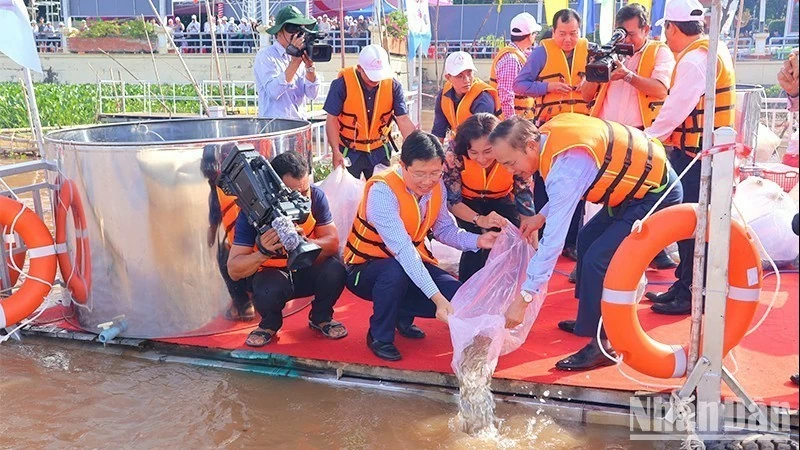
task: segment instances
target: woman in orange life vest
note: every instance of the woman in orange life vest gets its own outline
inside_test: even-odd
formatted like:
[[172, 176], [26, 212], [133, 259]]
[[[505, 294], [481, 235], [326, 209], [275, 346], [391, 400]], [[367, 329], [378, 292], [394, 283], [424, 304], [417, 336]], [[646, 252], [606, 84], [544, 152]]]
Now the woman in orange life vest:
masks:
[[[535, 212], [533, 208], [533, 196], [529, 181], [515, 177], [497, 162], [492, 155], [488, 137], [491, 132], [500, 122], [493, 114], [480, 113], [470, 117], [459, 126], [452, 147], [446, 154], [445, 169], [443, 177], [447, 192], [448, 209], [456, 217], [459, 227], [479, 235], [484, 230], [497, 228], [507, 220], [520, 227], [520, 215], [533, 216]], [[461, 258], [459, 268], [459, 281], [464, 282], [485, 265], [489, 253], [486, 249], [478, 252], [463, 252]]]
[[[222, 145], [208, 145], [204, 149], [201, 161], [201, 169], [208, 181], [210, 190], [208, 199], [209, 211], [209, 227], [207, 237], [207, 243], [210, 248], [217, 242], [217, 259], [219, 269], [232, 300], [232, 304], [225, 313], [225, 317], [229, 320], [236, 320], [249, 321], [255, 317], [255, 310], [252, 304], [245, 280], [233, 281], [228, 273], [227, 264], [229, 253], [233, 240], [233, 230], [239, 209], [234, 202], [234, 197], [226, 196], [216, 185], [220, 172], [220, 165], [235, 144], [227, 143]], [[224, 235], [220, 240], [219, 231], [220, 224], [223, 228]]]

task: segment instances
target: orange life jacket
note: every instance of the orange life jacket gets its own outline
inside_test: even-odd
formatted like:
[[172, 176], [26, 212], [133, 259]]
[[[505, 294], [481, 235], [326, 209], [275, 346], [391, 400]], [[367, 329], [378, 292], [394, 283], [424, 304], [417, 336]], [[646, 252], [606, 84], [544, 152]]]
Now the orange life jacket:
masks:
[[222, 222], [225, 232], [225, 240], [229, 246], [233, 245], [235, 225], [240, 209], [235, 203], [236, 197], [226, 195], [218, 186], [216, 189], [222, 215]]
[[374, 226], [367, 219], [366, 208], [370, 188], [376, 183], [385, 183], [393, 192], [399, 201], [399, 212], [405, 228], [423, 261], [433, 264], [439, 264], [432, 252], [425, 246], [425, 239], [436, 220], [443, 197], [440, 183], [435, 185], [425, 215], [422, 217], [417, 199], [407, 189], [402, 177], [393, 168], [370, 177], [365, 187], [364, 194], [360, 204], [343, 253], [344, 261], [348, 264], [356, 265], [375, 259], [390, 258], [394, 256], [385, 245], [381, 237]]
[[[288, 258], [285, 253], [267, 259], [262, 265], [262, 267], [271, 268], [276, 268], [285, 269], [287, 266]], [[313, 237], [316, 225], [316, 221], [313, 214], [309, 214], [306, 220], [300, 225], [306, 237]], [[254, 246], [254, 252], [259, 252], [257, 246]], [[255, 238], [259, 240], [259, 237]]]
[[[650, 78], [654, 70], [658, 51], [662, 48], [667, 48], [666, 44], [655, 40], [648, 40], [641, 52], [642, 52], [636, 72], [640, 76], [644, 78]], [[645, 128], [649, 127], [655, 120], [664, 102], [664, 98], [651, 97], [637, 90], [638, 104], [642, 119]], [[593, 102], [591, 113], [592, 117], [598, 117], [607, 94], [609, 83], [603, 83], [596, 97]]]
[[554, 92], [545, 94], [541, 99], [537, 99], [536, 103], [534, 120], [541, 124], [562, 113], [571, 113], [590, 114], [587, 102], [583, 100], [581, 93], [577, 90], [584, 78], [588, 56], [588, 39], [579, 38], [577, 45], [573, 51], [571, 70], [564, 52], [551, 37], [550, 39], [542, 39], [541, 44], [546, 52], [546, 63], [535, 80], [542, 82], [562, 82], [572, 86], [574, 90], [567, 94]]
[[462, 196], [469, 199], [485, 198], [494, 199], [504, 198], [511, 193], [513, 186], [513, 175], [500, 164], [496, 162], [487, 174], [486, 170], [467, 157], [463, 158], [464, 168], [461, 173], [462, 191]]
[[[720, 45], [717, 59], [716, 70], [714, 120], [714, 128], [734, 125], [736, 96], [735, 85], [735, 74], [730, 54], [724, 45]], [[694, 109], [686, 119], [672, 134], [670, 140], [671, 144], [692, 156], [701, 150], [701, 141], [703, 132], [705, 95], [703, 95]], [[691, 51], [702, 48], [707, 51], [709, 41], [707, 37], [696, 40], [676, 56], [676, 70], [673, 74], [672, 83], [674, 85], [677, 66], [682, 58]]]
[[494, 101], [495, 115], [503, 121], [502, 108], [497, 90], [488, 84], [476, 78], [473, 84], [461, 100], [456, 107], [456, 105], [447, 93], [454, 88], [450, 82], [445, 82], [441, 97], [441, 108], [450, 126], [450, 130], [454, 132], [460, 124], [473, 115], [471, 111], [472, 104], [481, 93], [488, 92], [492, 97]]
[[356, 65], [339, 71], [339, 77], [344, 79], [346, 95], [341, 113], [338, 117], [340, 132], [339, 130], [341, 144], [351, 150], [369, 152], [377, 148], [383, 147], [388, 141], [388, 137], [391, 130], [391, 123], [394, 118], [393, 89], [393, 79], [380, 81], [378, 87], [372, 113], [372, 117], [368, 117], [365, 97], [357, 74]]
[[566, 150], [576, 147], [586, 148], [594, 159], [599, 169], [598, 175], [585, 194], [585, 199], [593, 203], [602, 203], [612, 207], [618, 206], [631, 199], [640, 199], [651, 190], [659, 188], [664, 184], [667, 171], [666, 154], [663, 146], [656, 138], [650, 138], [638, 129], [620, 124], [574, 113], [566, 113], [553, 118], [539, 129], [546, 138], [540, 153], [539, 173], [546, 180], [555, 157]]
[[[497, 75], [496, 71], [498, 62], [507, 54], [511, 54], [524, 66], [527, 60], [527, 56], [519, 48], [512, 46], [507, 46], [500, 50], [493, 60], [490, 70], [490, 86], [496, 89], [498, 85], [497, 80]], [[514, 107], [515, 115], [527, 119], [532, 119], [534, 116], [534, 98], [515, 94], [514, 97]]]

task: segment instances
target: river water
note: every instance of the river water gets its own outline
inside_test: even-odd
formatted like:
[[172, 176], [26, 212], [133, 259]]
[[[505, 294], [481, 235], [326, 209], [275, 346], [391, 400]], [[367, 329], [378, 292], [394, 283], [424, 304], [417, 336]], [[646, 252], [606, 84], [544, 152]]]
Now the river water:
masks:
[[[473, 437], [459, 431], [457, 396], [429, 397], [418, 394], [338, 386], [334, 384], [143, 359], [130, 354], [104, 351], [99, 346], [51, 339], [25, 337], [22, 343], [11, 340], [0, 345], [0, 448], [240, 448], [257, 446], [279, 449], [541, 449], [652, 449], [653, 445], [628, 442], [626, 429], [583, 426], [550, 418], [539, 409], [524, 404], [500, 402], [495, 413], [500, 421], [497, 434]], [[5, 181], [15, 187], [41, 180], [42, 174], [9, 177]], [[0, 159], [0, 165], [16, 162]]]

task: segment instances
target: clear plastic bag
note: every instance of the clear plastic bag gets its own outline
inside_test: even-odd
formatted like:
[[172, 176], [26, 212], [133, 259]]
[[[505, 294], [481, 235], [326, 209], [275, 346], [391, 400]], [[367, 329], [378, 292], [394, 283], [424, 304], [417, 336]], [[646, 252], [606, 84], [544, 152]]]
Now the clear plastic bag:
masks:
[[448, 246], [436, 240], [430, 241], [430, 248], [432, 253], [439, 263], [440, 268], [456, 276], [458, 275], [460, 260], [462, 252], [454, 248]]
[[[774, 261], [780, 265], [784, 262], [791, 261], [798, 255], [798, 237], [792, 232], [791, 221], [797, 210], [797, 205], [787, 193], [777, 184], [769, 180], [750, 176], [737, 186], [734, 200], [748, 224], [758, 237], [767, 253]], [[732, 212], [733, 218], [740, 218], [739, 212], [735, 207]], [[761, 253], [761, 259], [766, 260], [766, 255]]]
[[[484, 267], [470, 278], [458, 291], [452, 300], [454, 312], [449, 318], [449, 325], [453, 349], [452, 368], [460, 378], [466, 373], [475, 373], [475, 366], [481, 366], [481, 371], [494, 371], [499, 356], [512, 352], [523, 344], [540, 310], [546, 294], [542, 292], [538, 294], [527, 308], [522, 324], [511, 330], [505, 328], [505, 311], [517, 296], [525, 279], [528, 263], [535, 253], [533, 247], [523, 240], [518, 229], [509, 224], [498, 238]], [[476, 351], [476, 347], [480, 347], [480, 351]]]
[[324, 180], [317, 185], [326, 195], [337, 230], [339, 238], [339, 247], [340, 253], [343, 251], [359, 206], [363, 193], [365, 185], [365, 181], [354, 178], [344, 167], [339, 166]]

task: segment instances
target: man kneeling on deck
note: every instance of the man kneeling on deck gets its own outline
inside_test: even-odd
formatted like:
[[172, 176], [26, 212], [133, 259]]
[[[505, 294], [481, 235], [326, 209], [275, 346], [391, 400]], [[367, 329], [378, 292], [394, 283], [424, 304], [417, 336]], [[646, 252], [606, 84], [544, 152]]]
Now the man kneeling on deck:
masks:
[[[308, 325], [330, 339], [339, 339], [347, 336], [347, 331], [343, 325], [333, 320], [333, 308], [344, 288], [346, 275], [345, 267], [337, 256], [339, 243], [336, 227], [333, 221], [328, 202], [323, 191], [310, 184], [308, 165], [298, 153], [291, 151], [277, 156], [270, 162], [275, 171], [289, 189], [295, 190], [311, 199], [311, 213], [304, 223], [298, 225], [298, 232], [323, 249], [312, 267], [294, 271], [288, 271], [286, 254], [275, 230], [271, 229], [259, 237], [257, 231], [248, 221], [246, 215], [240, 212], [236, 221], [234, 238], [227, 265], [229, 275], [233, 280], [246, 279], [252, 286], [254, 307], [261, 317], [259, 327], [248, 335], [246, 345], [259, 348], [270, 342], [282, 325], [282, 310], [290, 299], [314, 295]], [[275, 256], [268, 256], [259, 251], [255, 245], [257, 237], [265, 249], [278, 254]]]
[[[498, 125], [489, 136], [494, 155], [510, 172], [527, 178], [538, 170], [543, 179], [550, 202], [538, 213], [539, 221], [521, 230], [526, 237], [547, 222], [538, 250], [528, 264], [527, 277], [518, 296], [506, 311], [506, 327], [513, 328], [521, 323], [528, 304], [537, 296], [543, 295], [565, 241], [572, 215], [581, 198], [605, 206], [580, 230], [577, 241], [578, 261], [575, 295], [579, 300], [577, 319], [560, 322], [559, 329], [590, 339], [589, 343], [577, 353], [558, 362], [556, 368], [562, 370], [586, 370], [613, 363], [602, 354], [596, 338], [601, 311], [601, 300], [605, 274], [612, 257], [623, 240], [630, 234], [634, 223], [643, 218], [677, 177], [667, 160], [664, 148], [659, 141], [632, 127], [579, 114], [563, 113], [553, 118], [538, 129], [529, 121], [513, 118]], [[664, 199], [659, 208], [681, 203], [682, 191], [679, 183]], [[613, 353], [604, 334], [601, 329], [602, 344], [607, 351]]]
[[415, 317], [436, 318], [445, 322], [452, 311], [450, 302], [461, 283], [440, 267], [424, 241], [430, 232], [441, 243], [463, 251], [474, 251], [491, 248], [499, 235], [492, 231], [481, 235], [471, 233], [459, 228], [447, 209], [444, 184], [441, 180], [445, 156], [440, 142], [434, 135], [420, 131], [413, 131], [402, 145], [400, 166], [375, 175], [368, 181], [344, 251], [344, 257], [348, 267], [347, 287], [357, 296], [373, 302], [373, 312], [367, 337], [367, 345], [378, 358], [394, 361], [402, 358], [394, 343], [395, 328], [405, 337], [415, 339], [424, 338], [426, 334], [412, 323]]

